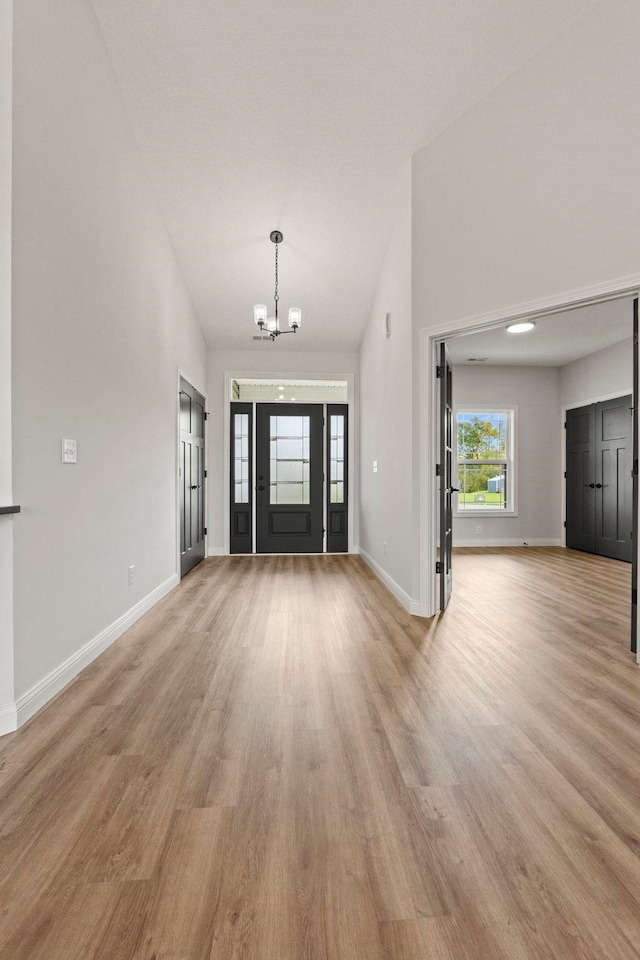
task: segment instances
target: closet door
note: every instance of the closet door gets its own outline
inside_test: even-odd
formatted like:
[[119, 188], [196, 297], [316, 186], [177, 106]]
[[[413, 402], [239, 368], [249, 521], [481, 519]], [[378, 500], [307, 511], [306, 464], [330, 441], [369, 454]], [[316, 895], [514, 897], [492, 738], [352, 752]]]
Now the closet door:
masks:
[[568, 410], [566, 418], [566, 545], [570, 548], [592, 552], [595, 550], [595, 473], [594, 467], [595, 457], [595, 432], [594, 405]]
[[633, 413], [631, 395], [567, 411], [566, 428], [566, 540], [569, 547], [629, 562], [632, 558], [632, 435]]
[[596, 404], [594, 417], [595, 425], [595, 523], [594, 552], [601, 555], [630, 562], [632, 558], [632, 402], [631, 395]]

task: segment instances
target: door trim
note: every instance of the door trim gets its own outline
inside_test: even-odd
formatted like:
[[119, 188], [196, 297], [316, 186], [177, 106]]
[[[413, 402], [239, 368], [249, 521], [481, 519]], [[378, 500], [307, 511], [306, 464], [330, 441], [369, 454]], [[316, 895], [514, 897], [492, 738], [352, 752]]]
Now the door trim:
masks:
[[[222, 427], [223, 441], [223, 471], [221, 476], [223, 486], [222, 495], [223, 550], [209, 547], [206, 555], [230, 555], [230, 492], [228, 480], [230, 473], [230, 441], [231, 383], [234, 379], [253, 378], [263, 378], [267, 380], [288, 380], [294, 377], [302, 379], [342, 380], [347, 382], [348, 430], [348, 450], [350, 466], [348, 481], [349, 511], [348, 518], [348, 532], [349, 554], [359, 554], [359, 486], [358, 481], [360, 464], [359, 445], [356, 441], [359, 424], [357, 404], [358, 396], [356, 375], [321, 371], [299, 373], [293, 369], [287, 372], [259, 369], [241, 369], [223, 370], [223, 406], [222, 410], [223, 422]], [[209, 521], [213, 526], [213, 518], [209, 517]], [[209, 484], [213, 480], [210, 473]]]
[[[438, 426], [436, 394], [437, 384], [435, 373], [437, 362], [437, 344], [453, 336], [482, 331], [502, 326], [509, 322], [555, 314], [569, 309], [595, 305], [617, 299], [640, 297], [640, 274], [538, 300], [475, 316], [446, 322], [442, 326], [420, 329], [418, 334], [420, 367], [417, 445], [418, 449], [418, 510], [419, 552], [417, 597], [410, 612], [423, 617], [431, 617], [437, 614], [438, 587], [436, 574], [437, 502], [438, 486], [433, 466], [437, 461], [437, 446]], [[640, 650], [637, 658], [640, 664]]]

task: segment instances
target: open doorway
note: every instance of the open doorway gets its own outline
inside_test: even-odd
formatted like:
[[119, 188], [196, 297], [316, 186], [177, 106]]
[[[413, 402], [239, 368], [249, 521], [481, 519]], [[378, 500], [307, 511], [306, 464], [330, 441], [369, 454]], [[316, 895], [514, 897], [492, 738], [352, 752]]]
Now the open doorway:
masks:
[[[489, 324], [466, 324], [464, 329], [449, 331], [445, 336], [431, 337], [423, 358], [435, 368], [439, 342], [446, 342], [453, 366], [453, 414], [469, 422], [492, 424], [499, 413], [510, 426], [509, 450], [500, 449], [505, 464], [477, 465], [465, 464], [466, 478], [454, 475], [453, 484], [462, 488], [453, 503], [452, 546], [514, 547], [528, 545], [565, 546], [566, 509], [564, 424], [568, 410], [583, 404], [610, 400], [633, 391], [633, 291], [626, 291], [618, 296], [576, 303], [530, 315], [536, 324], [528, 335], [507, 334], [508, 315]], [[427, 505], [426, 543], [431, 556], [435, 556], [438, 527], [436, 509], [437, 484], [431, 483]], [[437, 426], [435, 415], [436, 384], [430, 388], [432, 416], [428, 442], [433, 456]], [[432, 575], [430, 593], [433, 609], [438, 580]], [[637, 454], [633, 458], [637, 475]]]

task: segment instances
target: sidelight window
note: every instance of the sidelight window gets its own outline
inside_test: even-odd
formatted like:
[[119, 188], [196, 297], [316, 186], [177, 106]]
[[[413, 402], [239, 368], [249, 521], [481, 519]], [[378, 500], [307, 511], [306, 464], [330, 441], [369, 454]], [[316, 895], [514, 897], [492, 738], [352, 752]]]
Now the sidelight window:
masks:
[[515, 504], [514, 409], [475, 409], [464, 408], [456, 412], [457, 448], [457, 514], [515, 514]]
[[235, 413], [234, 418], [234, 501], [238, 504], [249, 503], [249, 415], [245, 413]]
[[329, 419], [329, 460], [330, 482], [330, 503], [344, 503], [345, 498], [344, 481], [344, 475], [345, 455], [344, 451], [345, 439], [345, 416], [341, 414], [337, 415], [332, 414]]

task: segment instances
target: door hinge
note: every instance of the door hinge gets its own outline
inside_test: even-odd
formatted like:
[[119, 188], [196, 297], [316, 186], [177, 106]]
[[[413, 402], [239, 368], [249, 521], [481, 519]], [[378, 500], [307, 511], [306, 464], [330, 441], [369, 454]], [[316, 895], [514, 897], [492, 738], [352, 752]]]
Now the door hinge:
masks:
[[443, 366], [437, 364], [436, 369], [436, 378], [440, 380], [443, 376], [444, 370], [443, 371]]
[[633, 462], [632, 474], [635, 476], [638, 476], [638, 459], [635, 459]]
[[566, 480], [567, 474], [566, 470], [563, 475]]
[[443, 572], [443, 564], [441, 561], [437, 561], [436, 564], [436, 574], [442, 574]]
[[204, 527], [204, 535], [207, 535], [208, 532], [207, 527]]
[[565, 421], [563, 425], [563, 426], [566, 431], [567, 427], [567, 422]]
[[[207, 478], [208, 474], [208, 472], [205, 468], [204, 473], [204, 478]], [[566, 477], [566, 474], [565, 475]]]
[[567, 524], [566, 519], [563, 523], [564, 528], [568, 527], [567, 526]]
[[204, 419], [205, 421], [208, 420], [209, 414], [208, 412], [204, 411]]
[[442, 475], [441, 470], [441, 464], [436, 464], [435, 467], [435, 474], [437, 477]]

